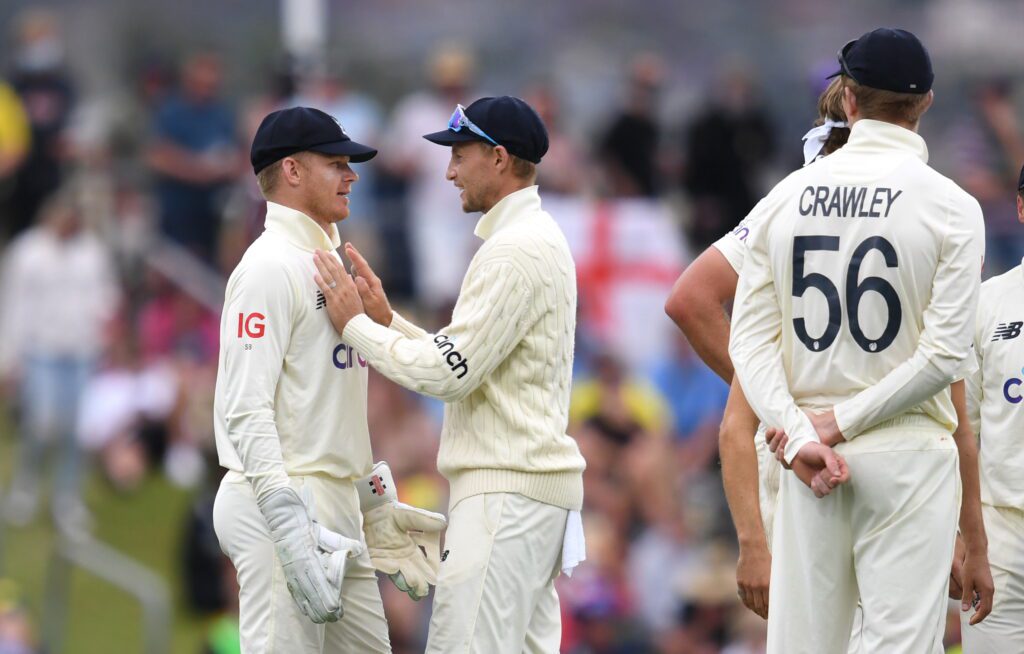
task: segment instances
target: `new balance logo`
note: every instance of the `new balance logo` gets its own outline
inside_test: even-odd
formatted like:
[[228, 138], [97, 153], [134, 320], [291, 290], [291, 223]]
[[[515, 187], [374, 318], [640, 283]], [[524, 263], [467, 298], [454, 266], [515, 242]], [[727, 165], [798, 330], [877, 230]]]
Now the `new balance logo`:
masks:
[[1021, 330], [1024, 326], [1024, 322], [1020, 321], [1014, 321], [1016, 322], [1000, 323], [993, 334], [992, 341], [1003, 340], [1010, 340], [1016, 338], [1021, 334]]
[[443, 562], [447, 560], [450, 550], [446, 549], [441, 556], [440, 560]]
[[320, 310], [326, 306], [326, 299], [322, 292], [318, 290], [316, 294], [316, 304], [315, 309]]

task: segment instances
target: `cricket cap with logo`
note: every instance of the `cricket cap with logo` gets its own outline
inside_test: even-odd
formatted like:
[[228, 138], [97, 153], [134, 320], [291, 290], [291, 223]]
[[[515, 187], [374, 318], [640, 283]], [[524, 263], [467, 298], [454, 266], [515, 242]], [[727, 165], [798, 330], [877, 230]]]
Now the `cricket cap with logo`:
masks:
[[903, 29], [878, 28], [848, 42], [836, 55], [841, 69], [828, 77], [846, 75], [862, 86], [899, 93], [924, 94], [931, 90], [935, 78], [929, 54], [919, 39], [912, 33]]
[[480, 98], [465, 108], [458, 104], [449, 121], [448, 129], [424, 135], [425, 139], [437, 144], [449, 146], [456, 142], [477, 141], [503, 146], [510, 154], [537, 165], [547, 151], [549, 143], [547, 131], [541, 119], [534, 109], [522, 99], [510, 96]]
[[329, 155], [346, 155], [354, 163], [366, 162], [376, 156], [377, 150], [352, 140], [334, 117], [318, 109], [306, 107], [294, 107], [273, 112], [267, 115], [260, 124], [254, 137], [249, 157], [255, 174], [277, 161], [298, 152], [309, 151]]

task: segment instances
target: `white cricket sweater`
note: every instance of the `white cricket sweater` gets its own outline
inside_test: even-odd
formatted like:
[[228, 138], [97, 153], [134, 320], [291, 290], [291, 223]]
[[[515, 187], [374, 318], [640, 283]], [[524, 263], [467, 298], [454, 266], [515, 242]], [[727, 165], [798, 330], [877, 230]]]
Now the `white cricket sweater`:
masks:
[[1024, 275], [1024, 266], [1017, 267], [982, 284], [974, 340], [979, 366], [973, 375], [967, 376], [968, 411], [973, 428], [980, 438], [981, 497], [983, 502], [990, 505], [1024, 510], [1024, 392]]
[[536, 186], [507, 195], [479, 220], [475, 233], [485, 241], [470, 264], [449, 326], [431, 335], [396, 314], [389, 329], [375, 323], [364, 313], [352, 319], [345, 328], [343, 339], [357, 348], [379, 372], [408, 389], [445, 400], [446, 406], [437, 469], [451, 482], [450, 507], [466, 497], [486, 492], [512, 492], [567, 509], [581, 509], [583, 495], [582, 472], [586, 465], [574, 440], [566, 434], [571, 383], [577, 294], [574, 264], [566, 240], [552, 217], [543, 211]]
[[[785, 454], [789, 461], [805, 443], [819, 440], [803, 409], [835, 408], [836, 419], [847, 441], [890, 418], [953, 429], [957, 423], [947, 387], [963, 374], [971, 343], [984, 247], [982, 212], [976, 200], [927, 165], [927, 147], [919, 135], [898, 126], [868, 119], [855, 122], [846, 147], [797, 171], [778, 184], [748, 217], [749, 235], [733, 313], [730, 354], [746, 396], [763, 423], [784, 428], [790, 437]], [[907, 438], [901, 443], [862, 442], [858, 447], [891, 449], [929, 447]]]
[[288, 484], [288, 475], [324, 475], [339, 479], [356, 479], [370, 473], [372, 461], [367, 420], [367, 362], [338, 336], [328, 317], [325, 302], [314, 281], [314, 252], [317, 248], [333, 253], [340, 243], [336, 227], [332, 224], [329, 236], [315, 221], [298, 211], [268, 201], [265, 231], [250, 246], [228, 281], [221, 322], [219, 363], [215, 395], [215, 438], [221, 466], [246, 476], [258, 497]]

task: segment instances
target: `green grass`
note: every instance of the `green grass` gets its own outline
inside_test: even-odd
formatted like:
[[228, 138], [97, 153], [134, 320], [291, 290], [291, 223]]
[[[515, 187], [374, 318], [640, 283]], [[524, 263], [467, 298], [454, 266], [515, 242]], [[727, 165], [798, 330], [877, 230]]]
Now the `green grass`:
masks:
[[[96, 475], [90, 476], [86, 488], [86, 499], [96, 518], [96, 537], [134, 559], [168, 582], [172, 595], [173, 621], [169, 651], [175, 654], [198, 654], [201, 650], [205, 626], [203, 620], [189, 613], [182, 600], [180, 552], [182, 526], [193, 495], [174, 487], [159, 474], [152, 474], [140, 488], [129, 494], [117, 494]], [[132, 597], [83, 570], [75, 569], [71, 576], [67, 619], [63, 639], [63, 651], [51, 654], [129, 654], [143, 651], [142, 616], [140, 607]], [[49, 521], [48, 505], [42, 505], [35, 523], [21, 529], [4, 527], [3, 554], [0, 564], [0, 577], [14, 580], [30, 613], [38, 634], [41, 629], [46, 575], [55, 540]], [[9, 422], [0, 417], [0, 488], [7, 489], [16, 450], [16, 437]]]

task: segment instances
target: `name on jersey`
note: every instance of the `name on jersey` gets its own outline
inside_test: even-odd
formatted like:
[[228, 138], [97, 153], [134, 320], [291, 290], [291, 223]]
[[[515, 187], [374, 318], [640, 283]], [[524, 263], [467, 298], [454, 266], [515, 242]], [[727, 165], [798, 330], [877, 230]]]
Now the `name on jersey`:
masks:
[[460, 369], [462, 371], [456, 376], [460, 379], [468, 373], [468, 362], [455, 348], [453, 341], [447, 336], [439, 333], [434, 339], [435, 344], [442, 353], [446, 354], [445, 361], [450, 367], [453, 373]]
[[874, 188], [851, 186], [808, 186], [801, 192], [799, 200], [800, 215], [841, 218], [883, 218], [888, 216], [896, 200], [902, 195], [903, 191], [885, 187]]

